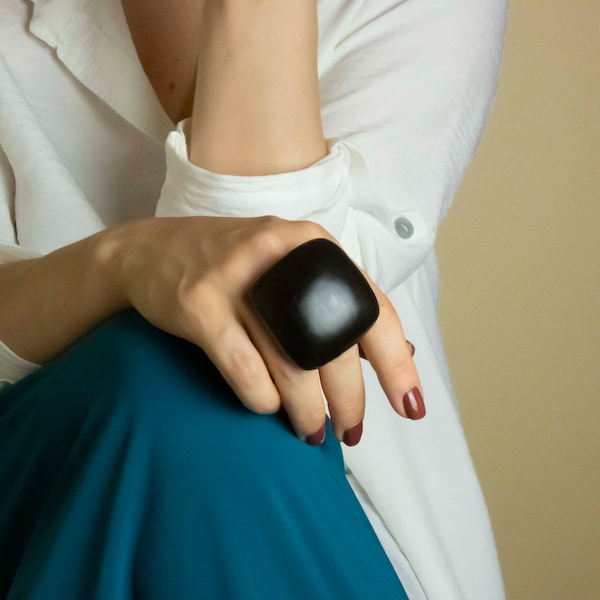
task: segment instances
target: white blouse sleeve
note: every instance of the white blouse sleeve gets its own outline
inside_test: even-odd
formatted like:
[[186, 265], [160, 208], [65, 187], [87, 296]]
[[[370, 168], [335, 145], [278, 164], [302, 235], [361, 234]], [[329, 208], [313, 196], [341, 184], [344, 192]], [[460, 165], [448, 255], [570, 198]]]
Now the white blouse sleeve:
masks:
[[497, 85], [507, 13], [506, 0], [421, 0], [417, 2], [392, 0], [360, 3], [351, 15], [345, 15], [336, 33], [321, 31], [319, 66], [323, 122], [330, 153], [316, 164], [298, 172], [253, 177], [216, 174], [193, 165], [187, 160], [186, 133], [190, 122], [182, 122], [166, 141], [167, 175], [157, 208], [156, 216], [257, 216], [269, 214], [288, 219], [304, 219], [318, 222], [340, 241], [351, 257], [363, 267], [386, 293], [393, 289], [419, 267], [433, 248], [437, 228], [448, 209], [485, 126]]
[[15, 227], [14, 200], [15, 194], [15, 182], [13, 173], [5, 152], [0, 144], [0, 264], [17, 260], [32, 257], [31, 253], [20, 247], [17, 243]]
[[5, 262], [4, 257], [4, 246], [10, 247], [16, 245], [16, 240], [14, 210], [14, 202], [15, 182], [13, 173], [5, 153], [0, 145], [0, 263]]
[[[0, 145], [0, 264], [30, 257], [29, 253], [17, 245], [14, 223], [14, 179], [10, 165], [4, 152]], [[36, 369], [38, 366], [18, 356], [0, 340], [0, 390], [5, 383], [17, 381]]]

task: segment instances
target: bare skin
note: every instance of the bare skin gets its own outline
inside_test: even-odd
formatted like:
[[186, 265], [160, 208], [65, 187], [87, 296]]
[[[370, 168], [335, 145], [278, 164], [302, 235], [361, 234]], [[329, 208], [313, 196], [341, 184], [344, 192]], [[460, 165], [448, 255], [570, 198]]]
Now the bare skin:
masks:
[[[156, 326], [202, 347], [244, 404], [257, 413], [270, 413], [284, 407], [299, 438], [304, 439], [319, 432], [326, 416], [320, 389], [326, 396], [336, 435], [340, 440], [363, 420], [365, 399], [357, 345], [318, 371], [302, 371], [281, 355], [248, 306], [244, 298], [249, 286], [264, 270], [302, 242], [319, 237], [333, 238], [315, 223], [286, 221], [272, 217], [245, 219], [192, 217], [180, 219], [152, 218], [129, 222], [37, 259], [0, 265], [0, 338], [18, 354], [40, 364], [52, 358], [112, 313], [133, 307]], [[316, 65], [316, 7], [305, 0], [289, 0], [282, 9], [275, 0], [178, 0], [163, 14], [159, 0], [130, 0], [123, 5], [142, 64], [166, 112], [175, 121], [193, 112], [190, 161], [219, 173], [258, 175], [305, 168], [327, 153], [320, 119]], [[395, 412], [407, 417], [403, 399], [408, 392], [421, 386], [399, 319], [387, 297], [371, 282], [380, 304], [380, 316], [374, 327], [360, 340], [361, 349], [376, 371]], [[197, 80], [196, 94], [190, 94], [191, 80]]]
[[169, 3], [169, 8], [165, 11], [165, 4], [154, 0], [123, 0], [122, 5], [141, 64], [163, 107], [174, 124], [187, 117], [191, 117], [193, 107], [202, 16], [204, 9], [204, 0], [180, 0]]

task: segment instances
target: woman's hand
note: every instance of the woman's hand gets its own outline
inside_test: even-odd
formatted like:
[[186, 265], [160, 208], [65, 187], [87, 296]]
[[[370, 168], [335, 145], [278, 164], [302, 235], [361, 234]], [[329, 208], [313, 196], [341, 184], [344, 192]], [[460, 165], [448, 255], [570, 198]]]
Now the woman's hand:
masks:
[[[304, 371], [284, 356], [247, 301], [247, 293], [257, 277], [298, 245], [315, 238], [332, 238], [323, 228], [311, 222], [294, 222], [273, 218], [192, 218], [154, 219], [128, 225], [116, 232], [119, 280], [126, 300], [156, 326], [201, 346], [246, 407], [258, 413], [272, 413], [284, 407], [298, 436], [312, 445], [323, 441], [325, 415], [324, 392], [337, 438], [353, 446], [361, 437], [365, 399], [358, 345], [316, 371]], [[189, 161], [214, 173], [254, 176], [294, 171], [310, 166], [328, 153], [321, 122], [318, 74], [318, 24], [316, 3], [297, 0], [284, 3], [273, 0], [251, 3], [240, 0], [208, 0], [201, 12], [196, 84], [189, 150]], [[380, 318], [360, 342], [365, 357], [371, 362], [394, 409], [405, 417], [420, 418], [424, 413], [418, 377], [398, 318], [388, 299], [372, 284], [380, 305]]]
[[[112, 258], [124, 300], [157, 327], [202, 347], [244, 405], [256, 413], [272, 413], [284, 407], [299, 438], [311, 444], [319, 444], [324, 436], [325, 407], [322, 392], [326, 398], [336, 436], [351, 446], [360, 440], [365, 400], [358, 345], [318, 370], [305, 372], [283, 355], [247, 301], [247, 294], [254, 281], [274, 263], [303, 242], [316, 238], [332, 238], [322, 227], [311, 222], [292, 222], [273, 217], [243, 218], [190, 217], [186, 218], [155, 218], [128, 224], [107, 234], [103, 242]], [[380, 305], [380, 318], [360, 342], [365, 357], [371, 362], [394, 409], [401, 415], [416, 419], [424, 415], [418, 376], [397, 315], [387, 297], [371, 282]]]

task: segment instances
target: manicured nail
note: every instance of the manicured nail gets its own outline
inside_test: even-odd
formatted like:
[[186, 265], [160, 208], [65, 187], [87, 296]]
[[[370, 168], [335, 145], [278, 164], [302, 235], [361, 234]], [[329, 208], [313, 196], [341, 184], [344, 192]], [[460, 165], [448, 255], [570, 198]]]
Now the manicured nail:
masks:
[[345, 432], [343, 436], [343, 442], [348, 446], [354, 446], [358, 444], [361, 438], [363, 430], [363, 423], [361, 420], [360, 422]]
[[318, 431], [304, 438], [305, 443], [311, 446], [317, 446], [322, 444], [325, 439], [325, 426], [322, 426]]
[[406, 341], [410, 348], [410, 351], [411, 357], [414, 357], [415, 353], [415, 346], [408, 340], [406, 340]]
[[420, 391], [416, 386], [404, 395], [403, 400], [403, 404], [406, 415], [409, 419], [416, 420], [423, 418], [426, 413], [424, 402]]

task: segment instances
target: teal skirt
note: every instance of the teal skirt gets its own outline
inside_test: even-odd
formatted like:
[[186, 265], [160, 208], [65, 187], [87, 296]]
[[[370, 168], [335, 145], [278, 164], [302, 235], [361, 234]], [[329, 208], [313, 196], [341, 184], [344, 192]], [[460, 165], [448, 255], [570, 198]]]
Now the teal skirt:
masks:
[[0, 392], [0, 597], [15, 600], [223, 600], [322, 599], [365, 600], [406, 599], [405, 592], [346, 479], [340, 446], [328, 425], [326, 442], [314, 448], [297, 440], [283, 415], [256, 415], [243, 408], [202, 350], [153, 327], [131, 310], [113, 317], [48, 365]]

